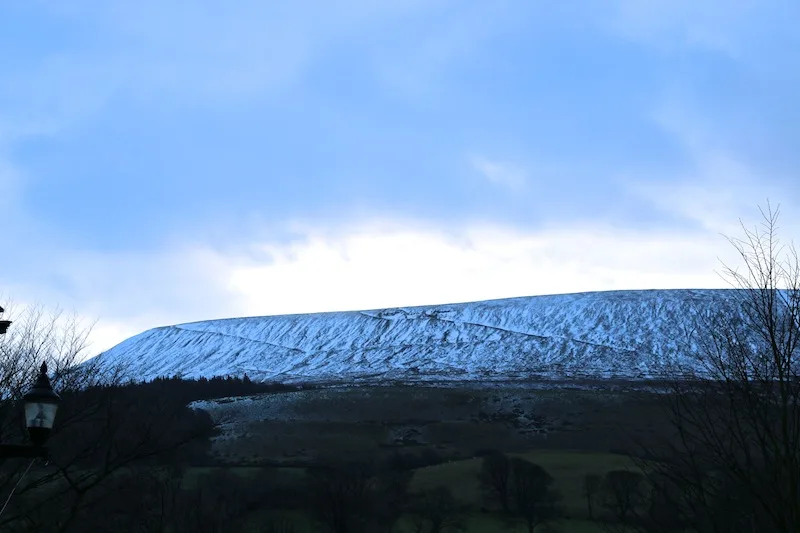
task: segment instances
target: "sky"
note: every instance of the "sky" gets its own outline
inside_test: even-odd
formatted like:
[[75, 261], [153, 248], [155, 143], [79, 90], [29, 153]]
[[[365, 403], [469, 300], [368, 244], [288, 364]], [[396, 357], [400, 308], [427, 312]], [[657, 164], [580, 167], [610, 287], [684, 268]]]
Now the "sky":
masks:
[[740, 236], [740, 223], [757, 224], [759, 206], [780, 205], [782, 236], [800, 235], [800, 75], [800, 4], [795, 0], [593, 0], [558, 2], [527, 0], [297, 0], [290, 2], [177, 0], [28, 2], [0, 2], [0, 305], [59, 307], [94, 325], [91, 349], [97, 353], [150, 327], [215, 318], [378, 308], [596, 290], [725, 287], [719, 265], [737, 262], [724, 236]]

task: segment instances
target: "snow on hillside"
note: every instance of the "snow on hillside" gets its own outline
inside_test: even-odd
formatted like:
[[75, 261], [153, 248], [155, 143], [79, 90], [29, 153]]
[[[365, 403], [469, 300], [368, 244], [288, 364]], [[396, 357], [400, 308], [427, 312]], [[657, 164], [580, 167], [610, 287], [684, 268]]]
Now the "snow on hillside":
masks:
[[691, 363], [691, 355], [684, 346], [692, 315], [715, 307], [730, 293], [720, 290], [654, 290], [646, 291], [617, 291], [526, 297], [468, 303], [364, 311], [223, 319], [174, 325], [151, 329], [128, 339], [99, 356], [104, 365], [124, 364], [133, 378], [149, 380], [159, 376], [179, 375], [190, 378], [248, 374], [252, 379], [292, 382], [302, 381], [461, 380], [511, 379], [538, 376], [558, 378], [583, 377], [615, 377], [637, 379], [658, 377], [670, 363]]

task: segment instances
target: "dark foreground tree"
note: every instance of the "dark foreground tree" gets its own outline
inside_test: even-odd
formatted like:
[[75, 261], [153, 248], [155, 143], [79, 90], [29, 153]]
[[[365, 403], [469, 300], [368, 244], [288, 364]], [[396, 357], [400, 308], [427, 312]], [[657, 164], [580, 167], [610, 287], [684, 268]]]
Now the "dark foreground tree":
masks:
[[626, 470], [614, 470], [607, 473], [603, 478], [600, 490], [602, 495], [601, 499], [603, 506], [614, 520], [622, 524], [629, 524], [633, 518], [637, 516], [645, 502], [645, 479], [642, 473]]
[[373, 462], [344, 462], [332, 460], [325, 460], [322, 465], [309, 468], [307, 472], [308, 479], [307, 510], [323, 530], [333, 533], [389, 533], [407, 507], [408, 497], [408, 487], [411, 477], [411, 472], [380, 468]]
[[484, 499], [488, 505], [492, 506], [497, 505], [504, 513], [508, 513], [510, 509], [509, 505], [511, 484], [511, 461], [508, 456], [499, 451], [492, 451], [483, 457], [480, 470], [478, 474], [479, 485]]
[[[646, 467], [654, 493], [649, 510], [674, 513], [670, 521], [684, 524], [699, 532], [761, 532], [792, 533], [800, 531], [800, 350], [800, 263], [795, 245], [779, 241], [778, 209], [762, 211], [763, 222], [753, 229], [743, 226], [743, 237], [730, 239], [742, 262], [740, 267], [726, 267], [723, 273], [734, 287], [716, 309], [697, 312], [695, 327], [687, 337], [688, 347], [700, 352], [699, 368], [676, 368], [677, 378], [665, 398], [673, 436], [644, 450], [651, 458]], [[658, 520], [650, 517], [650, 530], [658, 532]]]
[[309, 504], [312, 517], [329, 533], [358, 533], [366, 529], [366, 514], [369, 508], [369, 497], [373, 478], [371, 469], [366, 465], [356, 463], [319, 466], [308, 469]]
[[280, 516], [270, 517], [266, 518], [262, 524], [257, 528], [257, 533], [297, 533], [298, 530], [294, 520], [288, 517], [279, 515]]
[[455, 500], [450, 490], [446, 487], [440, 486], [414, 495], [409, 508], [409, 514], [412, 521], [414, 533], [456, 533], [465, 531], [464, 510]]
[[584, 478], [582, 488], [583, 495], [586, 500], [588, 514], [590, 519], [594, 520], [594, 510], [600, 490], [602, 482], [602, 476], [595, 474], [587, 474]]
[[533, 533], [538, 526], [552, 522], [561, 516], [560, 502], [563, 497], [552, 487], [554, 479], [539, 465], [530, 462], [524, 459], [514, 457], [511, 461], [512, 474], [511, 478], [510, 501], [511, 512], [507, 517], [508, 524], [522, 523], [529, 533]]

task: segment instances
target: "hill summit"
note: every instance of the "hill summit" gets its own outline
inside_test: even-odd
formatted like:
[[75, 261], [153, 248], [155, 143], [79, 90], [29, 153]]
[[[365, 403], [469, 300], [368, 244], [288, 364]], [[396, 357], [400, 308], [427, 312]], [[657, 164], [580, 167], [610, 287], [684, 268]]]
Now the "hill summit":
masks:
[[659, 378], [672, 363], [692, 364], [693, 354], [683, 346], [695, 314], [718, 308], [730, 290], [673, 290], [615, 291], [511, 298], [468, 303], [343, 312], [221, 319], [158, 327], [132, 337], [98, 356], [102, 365], [123, 365], [134, 379], [149, 380], [163, 375], [191, 378], [247, 374], [251, 379], [290, 382], [473, 380], [500, 380], [538, 377], [555, 379], [592, 378], [648, 379]]

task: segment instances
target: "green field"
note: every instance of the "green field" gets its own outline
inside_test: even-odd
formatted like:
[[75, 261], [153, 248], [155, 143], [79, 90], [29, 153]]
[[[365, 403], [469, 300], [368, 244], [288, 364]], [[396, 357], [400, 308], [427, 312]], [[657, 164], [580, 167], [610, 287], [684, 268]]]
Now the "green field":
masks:
[[[586, 515], [586, 503], [582, 493], [583, 477], [588, 474], [598, 474], [602, 475], [611, 470], [628, 469], [637, 469], [627, 456], [608, 453], [597, 453], [574, 451], [538, 450], [531, 452], [508, 455], [522, 457], [540, 465], [552, 475], [555, 480], [555, 486], [564, 496], [563, 502], [567, 516], [582, 517]], [[482, 460], [477, 458], [417, 469], [413, 478], [411, 487], [413, 491], [444, 485], [451, 489], [455, 498], [462, 503], [477, 507], [481, 506], [477, 476]]]
[[[598, 524], [589, 521], [586, 503], [582, 493], [583, 477], [588, 474], [604, 474], [610, 470], [627, 469], [637, 469], [628, 457], [620, 454], [554, 450], [536, 450], [531, 452], [511, 454], [534, 462], [545, 468], [555, 478], [555, 486], [564, 496], [563, 504], [566, 518], [557, 523], [563, 533], [597, 533], [603, 531]], [[451, 490], [456, 500], [472, 509], [465, 518], [466, 533], [486, 533], [500, 531], [523, 531], [523, 528], [509, 529], [493, 514], [480, 511], [482, 503], [477, 478], [482, 459], [475, 458], [416, 469], [411, 481], [410, 490], [415, 492], [443, 485]], [[192, 468], [184, 479], [184, 487], [189, 488], [195, 485], [200, 476], [222, 471], [244, 477], [253, 477], [268, 470], [271, 476], [289, 483], [303, 483], [304, 468], [244, 467], [215, 467], [211, 468]], [[302, 513], [290, 512], [285, 514], [293, 519], [299, 532], [312, 532], [318, 530]], [[253, 531], [258, 531], [258, 526], [271, 512], [257, 512], [252, 515], [250, 522], [253, 526]], [[409, 533], [413, 531], [409, 522], [402, 519], [396, 528], [396, 533]]]

